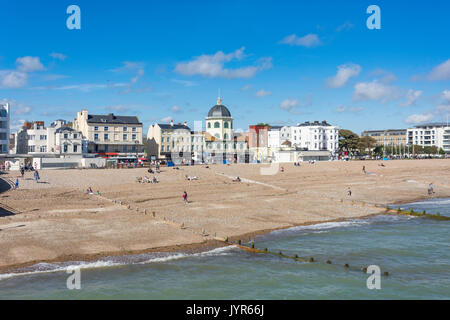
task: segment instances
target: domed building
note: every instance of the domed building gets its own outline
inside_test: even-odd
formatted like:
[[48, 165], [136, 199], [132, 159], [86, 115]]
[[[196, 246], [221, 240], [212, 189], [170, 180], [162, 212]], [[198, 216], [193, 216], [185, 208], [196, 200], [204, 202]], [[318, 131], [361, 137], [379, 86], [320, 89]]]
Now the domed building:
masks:
[[223, 160], [232, 160], [234, 150], [233, 127], [233, 119], [228, 108], [222, 104], [220, 96], [217, 100], [217, 104], [210, 109], [206, 118], [206, 128], [205, 141], [207, 153], [212, 157], [216, 157], [223, 156]]
[[206, 132], [213, 136], [216, 140], [231, 141], [233, 136], [232, 134], [233, 124], [233, 119], [230, 112], [226, 106], [222, 105], [220, 96], [217, 101], [217, 104], [210, 109], [206, 118]]

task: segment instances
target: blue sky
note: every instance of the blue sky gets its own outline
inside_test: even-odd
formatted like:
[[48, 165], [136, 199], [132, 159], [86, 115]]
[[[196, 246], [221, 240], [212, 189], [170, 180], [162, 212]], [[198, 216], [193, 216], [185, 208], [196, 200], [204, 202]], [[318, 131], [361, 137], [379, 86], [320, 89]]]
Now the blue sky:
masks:
[[[203, 120], [210, 107], [214, 105], [220, 88], [223, 101], [235, 119], [235, 128], [248, 130], [248, 125], [263, 122], [278, 125], [315, 120], [324, 120], [359, 133], [366, 129], [405, 128], [422, 122], [445, 121], [450, 110], [450, 20], [447, 16], [450, 9], [449, 1], [351, 1], [263, 1], [193, 1], [105, 1], [0, 1], [0, 37], [3, 45], [0, 49], [0, 101], [8, 101], [12, 106], [12, 127], [17, 129], [24, 120], [43, 120], [48, 123], [59, 118], [72, 120], [80, 109], [87, 108], [92, 114], [113, 113], [123, 115], [138, 115], [146, 130], [151, 123], [172, 120], [176, 122]], [[66, 8], [73, 3], [81, 8], [81, 30], [69, 30], [66, 26]], [[368, 30], [366, 8], [373, 3], [381, 8], [381, 30]]]

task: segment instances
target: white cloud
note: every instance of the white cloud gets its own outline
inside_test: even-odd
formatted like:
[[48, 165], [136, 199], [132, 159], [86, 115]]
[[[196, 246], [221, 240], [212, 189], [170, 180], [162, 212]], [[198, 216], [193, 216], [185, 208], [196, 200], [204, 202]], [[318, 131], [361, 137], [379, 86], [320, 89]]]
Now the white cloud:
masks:
[[392, 82], [397, 80], [397, 79], [396, 75], [389, 71], [382, 69], [378, 69], [380, 68], [376, 69], [369, 74], [371, 76], [381, 77], [379, 81], [385, 84], [388, 84]]
[[192, 81], [184, 80], [175, 79], [171, 79], [171, 81], [182, 85], [186, 87], [198, 86], [196, 85], [198, 84]]
[[175, 105], [171, 107], [171, 111], [174, 113], [182, 113], [182, 110], [179, 106]]
[[246, 91], [250, 89], [251, 87], [251, 85], [246, 85], [239, 90], [244, 91]]
[[357, 83], [354, 87], [354, 91], [353, 98], [356, 101], [365, 100], [369, 100], [380, 101], [385, 102], [389, 100], [396, 99], [398, 94], [396, 88], [386, 85], [375, 80], [371, 82], [361, 82]]
[[450, 90], [447, 89], [443, 91], [442, 94], [442, 99], [447, 102], [450, 103]]
[[61, 53], [58, 53], [54, 52], [49, 55], [55, 59], [57, 59], [63, 61], [67, 58], [67, 56]]
[[27, 57], [23, 57], [17, 58], [16, 62], [18, 66], [18, 70], [24, 72], [31, 72], [45, 70], [44, 66], [43, 66], [38, 57], [25, 56]]
[[419, 98], [421, 97], [423, 92], [420, 90], [414, 91], [416, 90], [411, 89], [407, 91], [406, 97], [406, 101], [403, 103], [399, 105], [403, 107], [414, 105]]
[[337, 27], [336, 31], [338, 32], [345, 31], [343, 30], [347, 31], [353, 28], [354, 26], [353, 24], [347, 21], [345, 23]]
[[327, 83], [329, 87], [335, 88], [339, 88], [344, 86], [351, 77], [355, 77], [359, 75], [361, 71], [361, 67], [359, 65], [355, 64], [345, 64], [337, 67], [338, 69], [336, 76], [327, 79]]
[[299, 107], [300, 105], [300, 101], [297, 99], [292, 99], [288, 98], [288, 99], [283, 100], [280, 105], [280, 108], [287, 111], [292, 111], [295, 107]]
[[432, 81], [441, 80], [450, 80], [450, 59], [448, 59], [448, 60], [437, 66], [429, 73], [428, 78], [428, 79]]
[[301, 46], [308, 47], [308, 48], [317, 46], [321, 44], [320, 40], [316, 34], [308, 34], [302, 37], [298, 37], [297, 35], [293, 34], [288, 36], [287, 36], [282, 40], [279, 42], [282, 44], [288, 44], [292, 46]]
[[429, 112], [426, 112], [422, 114], [413, 114], [409, 116], [405, 119], [405, 123], [410, 124], [418, 124], [427, 122], [431, 121], [434, 117], [434, 115], [433, 114]]
[[20, 88], [26, 85], [28, 80], [28, 76], [27, 74], [23, 72], [13, 71], [4, 70], [0, 70], [0, 88]]
[[273, 94], [269, 91], [266, 91], [262, 89], [260, 90], [256, 93], [257, 98], [258, 97], [263, 97]]
[[364, 110], [364, 108], [362, 107], [353, 107], [341, 105], [339, 105], [334, 111], [334, 112], [339, 113], [358, 113]]
[[178, 63], [175, 68], [175, 72], [189, 76], [198, 75], [212, 78], [216, 77], [229, 78], [249, 78], [254, 76], [258, 72], [272, 67], [271, 58], [269, 57], [259, 59], [256, 65], [232, 69], [228, 69], [224, 67], [225, 63], [234, 60], [243, 60], [245, 47], [243, 47], [231, 53], [226, 54], [221, 51], [218, 52], [213, 55], [202, 55], [188, 62]]
[[161, 119], [161, 122], [169, 122], [174, 119], [170, 116], [168, 116], [166, 117]]

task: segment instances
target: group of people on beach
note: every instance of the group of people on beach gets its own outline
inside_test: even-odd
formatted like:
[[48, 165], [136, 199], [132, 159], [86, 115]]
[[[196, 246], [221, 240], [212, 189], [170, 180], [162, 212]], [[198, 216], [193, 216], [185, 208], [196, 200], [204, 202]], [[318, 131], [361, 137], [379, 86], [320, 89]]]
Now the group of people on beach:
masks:
[[[19, 169], [21, 176], [22, 180], [23, 178], [24, 180], [25, 172], [26, 171], [30, 170], [33, 171], [33, 177], [36, 183], [39, 183], [40, 177], [38, 169], [37, 171], [37, 166], [36, 166], [32, 169], [30, 169], [26, 170], [26, 166], [20, 166], [20, 169]], [[17, 189], [19, 188], [19, 177], [16, 177], [16, 180], [14, 184], [14, 188]]]

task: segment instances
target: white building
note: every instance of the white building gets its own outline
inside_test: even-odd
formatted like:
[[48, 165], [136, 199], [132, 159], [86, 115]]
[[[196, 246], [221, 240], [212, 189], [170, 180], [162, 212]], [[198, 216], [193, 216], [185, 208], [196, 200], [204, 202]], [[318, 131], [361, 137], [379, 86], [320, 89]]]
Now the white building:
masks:
[[81, 132], [76, 131], [69, 126], [65, 120], [57, 120], [51, 124], [51, 126], [46, 128], [43, 121], [36, 121], [32, 123], [25, 123], [22, 129], [17, 132], [15, 136], [15, 150], [17, 154], [28, 154], [32, 155], [47, 154], [47, 155], [51, 154], [60, 156], [81, 155], [87, 151], [82, 148], [87, 144], [83, 141]]
[[9, 148], [10, 126], [10, 107], [8, 103], [4, 104], [0, 104], [0, 153], [6, 154], [9, 153]]
[[420, 125], [407, 129], [408, 145], [418, 145], [423, 147], [430, 146], [435, 146], [439, 149], [443, 149], [447, 154], [450, 153], [450, 126], [445, 123], [429, 123]]
[[268, 134], [268, 145], [271, 150], [276, 150], [282, 147], [282, 145], [285, 141], [289, 141], [292, 147], [294, 148], [311, 151], [328, 151], [335, 155], [339, 148], [338, 132], [339, 128], [329, 124], [325, 121], [320, 122], [318, 121], [310, 122], [309, 121], [293, 126], [282, 126], [284, 127], [275, 126], [270, 128]]

